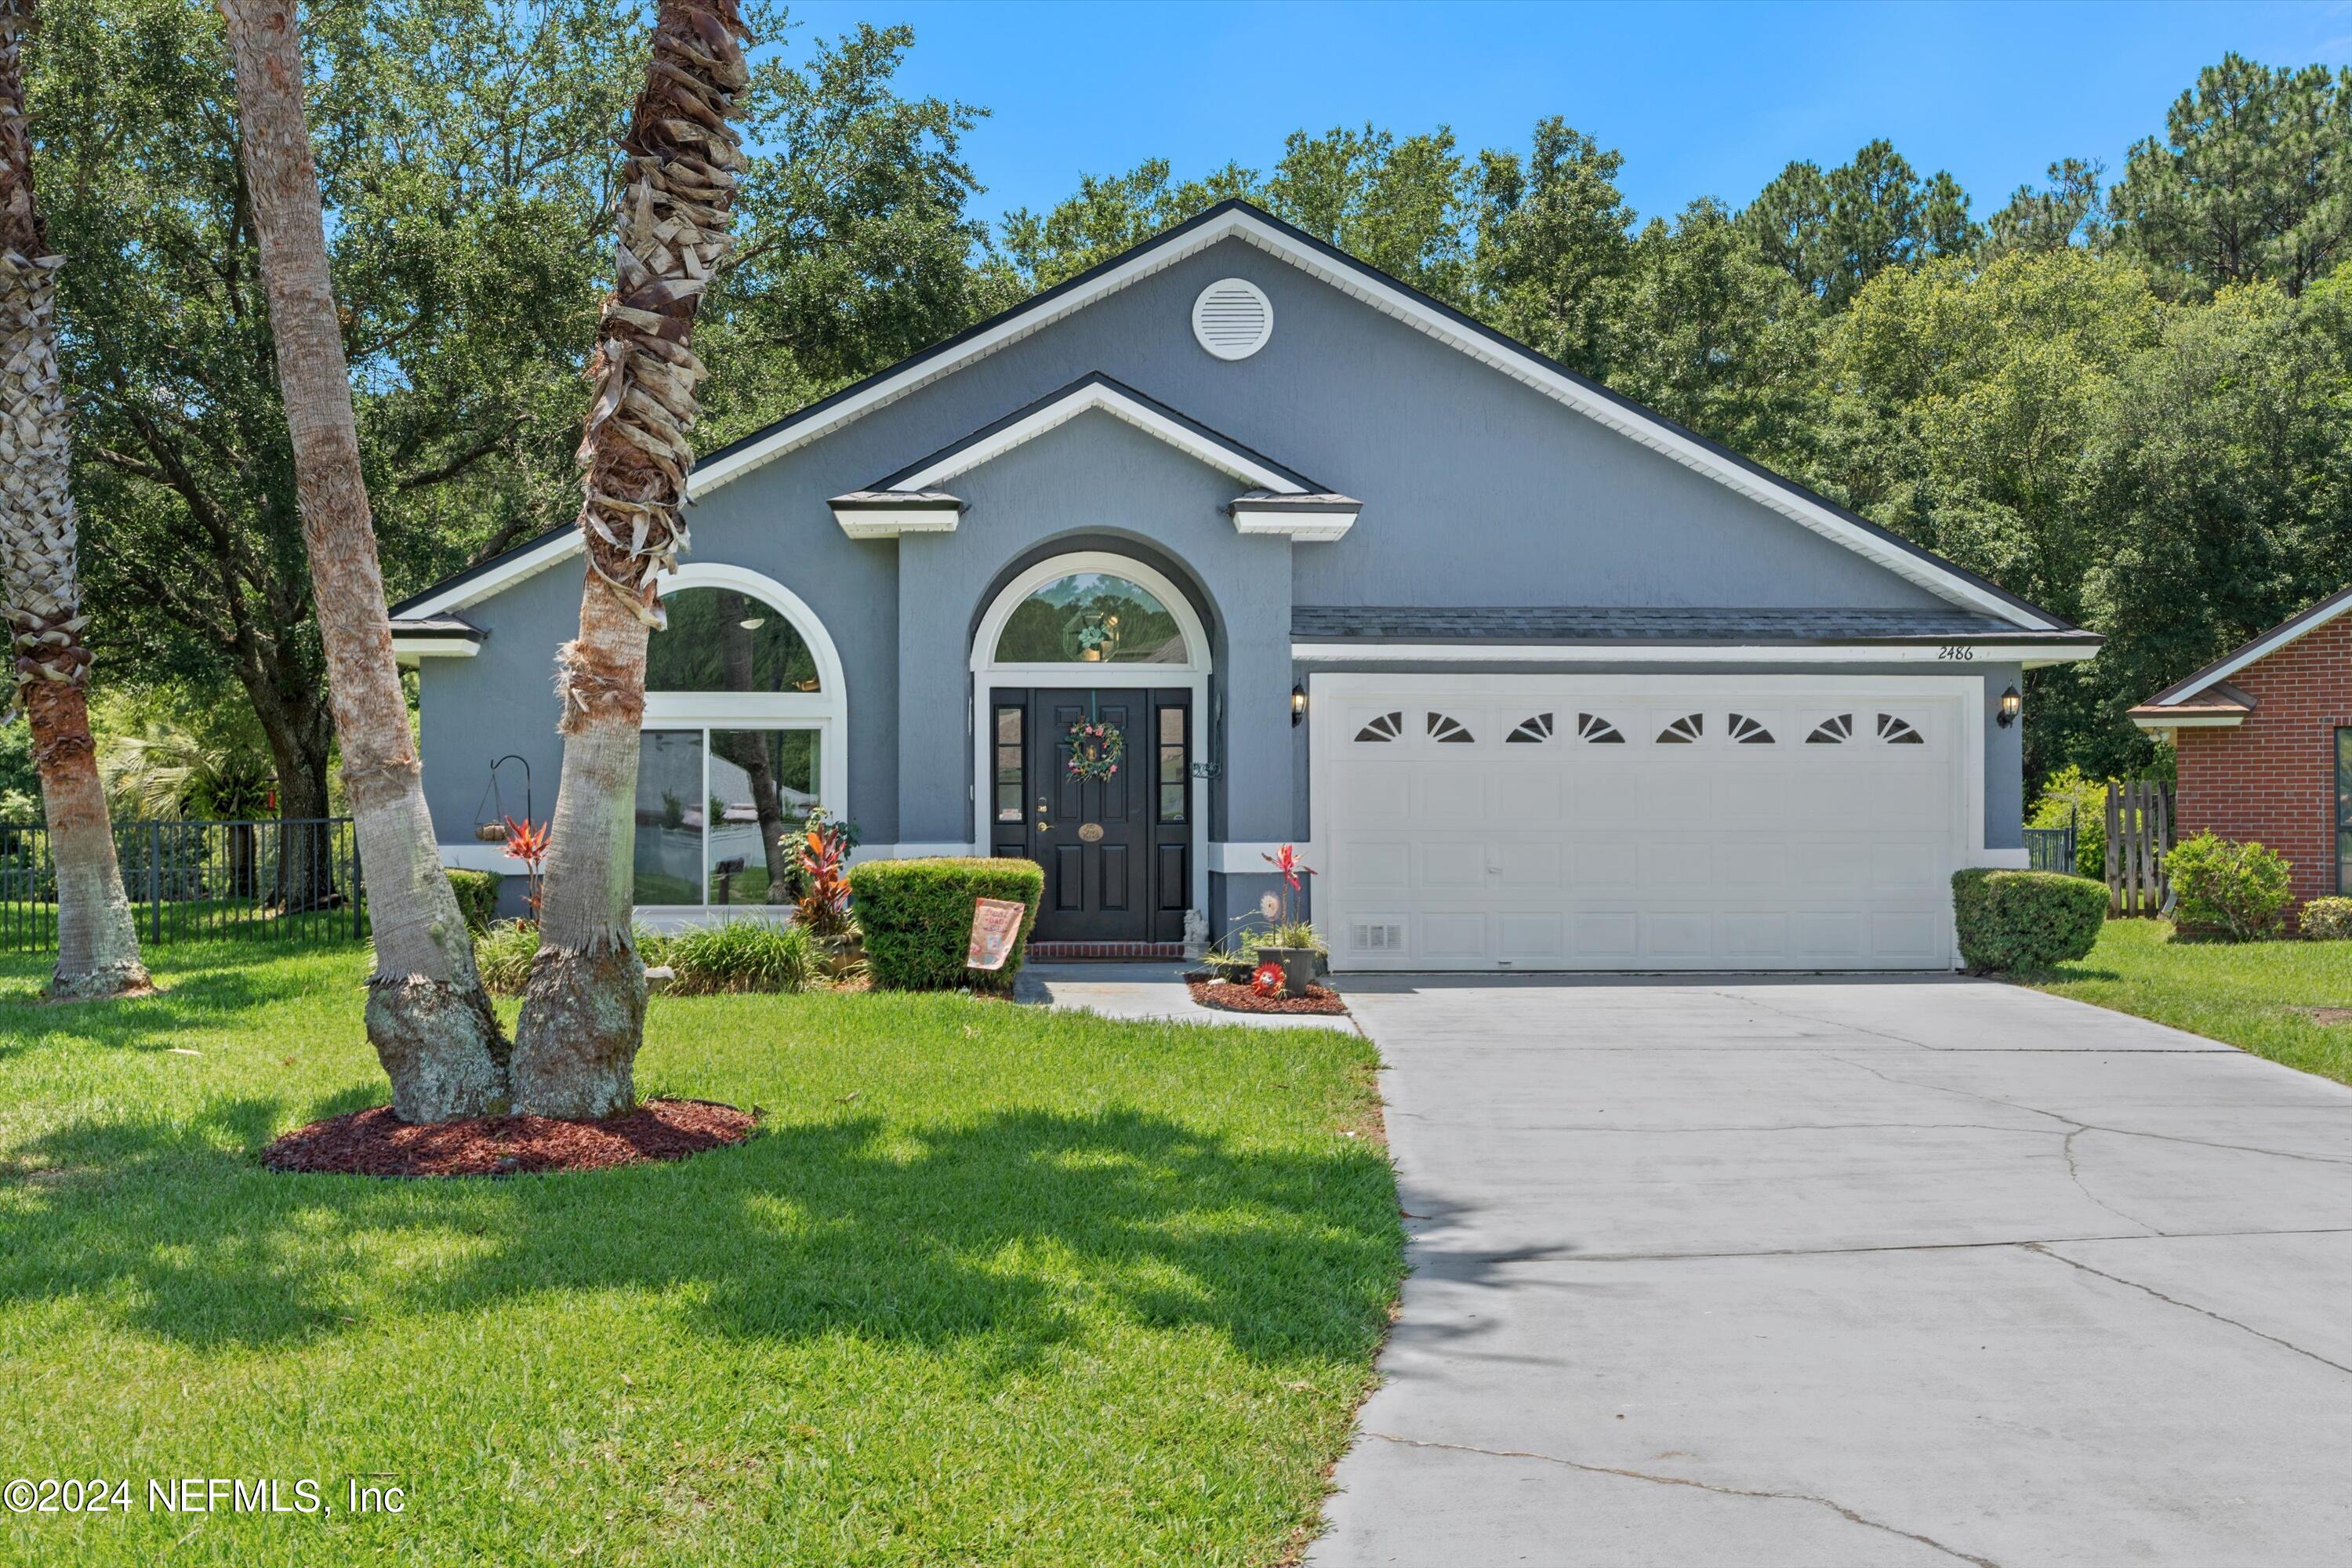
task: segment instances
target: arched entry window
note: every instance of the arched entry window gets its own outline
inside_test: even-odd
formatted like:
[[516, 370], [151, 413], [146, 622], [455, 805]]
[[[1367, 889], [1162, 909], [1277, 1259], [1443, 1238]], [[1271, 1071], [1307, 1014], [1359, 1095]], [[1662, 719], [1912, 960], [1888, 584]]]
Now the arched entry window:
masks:
[[1034, 588], [1012, 608], [995, 642], [994, 659], [998, 664], [1150, 664], [1185, 666], [1191, 658], [1187, 639], [1174, 615], [1152, 591], [1128, 578], [1105, 572], [1077, 572], [1059, 575]]
[[668, 625], [649, 637], [635, 808], [635, 902], [673, 908], [782, 904], [790, 900], [794, 835], [815, 805], [846, 816], [845, 695], [837, 651], [809, 606], [778, 583], [739, 568], [702, 563], [685, 566], [665, 582], [663, 596]]

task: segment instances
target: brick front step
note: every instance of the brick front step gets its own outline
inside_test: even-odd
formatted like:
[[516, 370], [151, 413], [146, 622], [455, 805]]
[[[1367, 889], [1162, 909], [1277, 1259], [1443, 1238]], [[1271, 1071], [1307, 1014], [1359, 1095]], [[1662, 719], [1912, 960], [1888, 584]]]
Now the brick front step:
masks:
[[1181, 942], [1031, 942], [1026, 950], [1030, 961], [1111, 960], [1179, 960], [1184, 955]]

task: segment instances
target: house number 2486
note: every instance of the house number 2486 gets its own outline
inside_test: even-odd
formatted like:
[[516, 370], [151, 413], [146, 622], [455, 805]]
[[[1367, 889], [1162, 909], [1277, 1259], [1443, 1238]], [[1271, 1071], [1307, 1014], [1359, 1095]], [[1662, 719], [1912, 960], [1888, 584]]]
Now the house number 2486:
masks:
[[1975, 647], [1964, 645], [1945, 645], [1940, 647], [1938, 657], [1942, 661], [1972, 661], [1976, 657]]

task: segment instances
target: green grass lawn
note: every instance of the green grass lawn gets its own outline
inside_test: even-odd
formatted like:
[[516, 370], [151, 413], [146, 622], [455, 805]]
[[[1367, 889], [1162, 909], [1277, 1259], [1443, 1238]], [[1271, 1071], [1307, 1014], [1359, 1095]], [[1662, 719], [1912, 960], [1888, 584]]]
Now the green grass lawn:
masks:
[[2305, 1071], [2352, 1084], [2352, 1024], [2321, 1022], [2312, 1015], [2318, 1009], [2352, 1009], [2352, 943], [2285, 941], [2240, 944], [2172, 942], [2170, 924], [2148, 919], [2108, 921], [2091, 954], [2077, 963], [2023, 978], [2039, 988], [2134, 1015], [2222, 1041]]
[[[262, 954], [247, 945], [163, 949], [159, 999], [108, 1007], [37, 1005], [38, 963], [0, 959], [0, 1474], [130, 1478], [130, 1514], [0, 1516], [0, 1562], [46, 1564], [1005, 1563], [1277, 1563], [1301, 1547], [1362, 1394], [1402, 1268], [1396, 1195], [1379, 1137], [1371, 1047], [1352, 1034], [1113, 1023], [947, 995], [656, 998], [639, 1087], [762, 1108], [761, 1137], [679, 1164], [579, 1175], [413, 1184], [269, 1173], [255, 1152], [283, 1129], [387, 1098], [359, 1022], [364, 953], [351, 946]], [[179, 1476], [319, 1480], [331, 1516], [150, 1513], [146, 1479]], [[354, 1516], [344, 1510], [349, 1479], [404, 1489], [405, 1513]]]

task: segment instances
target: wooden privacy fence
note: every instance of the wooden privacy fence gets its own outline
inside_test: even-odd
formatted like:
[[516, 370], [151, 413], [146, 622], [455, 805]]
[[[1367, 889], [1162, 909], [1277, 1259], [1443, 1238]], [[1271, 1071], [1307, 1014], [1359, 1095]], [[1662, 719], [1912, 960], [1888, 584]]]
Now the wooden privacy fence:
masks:
[[2163, 868], [2163, 856], [2174, 846], [2174, 786], [2159, 781], [2137, 780], [2108, 783], [2105, 796], [2105, 879], [2110, 894], [2109, 917], [2155, 917], [2164, 910], [2169, 900], [2168, 880]]

